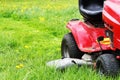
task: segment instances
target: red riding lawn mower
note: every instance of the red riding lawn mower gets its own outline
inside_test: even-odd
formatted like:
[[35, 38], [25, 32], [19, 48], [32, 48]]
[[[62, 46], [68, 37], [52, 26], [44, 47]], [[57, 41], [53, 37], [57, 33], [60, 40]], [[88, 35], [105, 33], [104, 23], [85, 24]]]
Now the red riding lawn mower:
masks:
[[120, 67], [120, 0], [79, 0], [79, 8], [80, 12], [84, 19], [84, 21], [81, 21], [77, 19], [72, 19], [72, 20], [68, 22], [67, 27], [71, 32], [65, 35], [62, 41], [61, 48], [62, 56], [61, 63], [60, 60], [54, 61], [54, 64], [58, 67], [62, 68], [66, 66], [63, 64], [72, 63], [68, 65], [77, 64], [83, 64], [94, 65], [94, 66], [98, 72], [98, 73], [106, 75], [118, 75]]

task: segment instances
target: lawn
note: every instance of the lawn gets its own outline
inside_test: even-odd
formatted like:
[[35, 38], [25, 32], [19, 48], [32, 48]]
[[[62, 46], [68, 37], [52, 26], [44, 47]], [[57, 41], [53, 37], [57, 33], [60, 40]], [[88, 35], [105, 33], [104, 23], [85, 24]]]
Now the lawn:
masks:
[[[1, 0], [0, 3], [0, 80], [113, 80], [113, 78], [107, 78], [98, 74], [97, 74], [95, 70], [89, 67], [84, 66], [78, 69], [78, 67], [76, 66], [66, 69], [65, 72], [58, 71], [53, 68], [50, 68], [46, 66], [46, 62], [56, 59], [61, 58], [61, 41], [64, 35], [65, 34], [69, 32], [66, 28], [65, 26], [68, 21], [73, 18], [77, 18], [82, 20], [82, 18], [79, 13], [78, 6], [78, 0]], [[118, 76], [117, 80], [119, 80], [120, 79]]]

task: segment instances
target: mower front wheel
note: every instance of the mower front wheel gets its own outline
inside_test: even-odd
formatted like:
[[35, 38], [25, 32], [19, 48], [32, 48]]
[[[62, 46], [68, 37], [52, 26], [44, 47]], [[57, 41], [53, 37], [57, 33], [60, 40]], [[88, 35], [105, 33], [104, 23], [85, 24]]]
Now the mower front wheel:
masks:
[[81, 59], [81, 58], [83, 55], [83, 53], [79, 50], [77, 46], [74, 38], [72, 34], [73, 33], [69, 33], [65, 35], [62, 41], [61, 48], [62, 59], [63, 58], [76, 58]]
[[118, 74], [119, 70], [120, 70], [118, 61], [113, 54], [102, 54], [104, 55], [100, 55], [96, 61], [96, 64], [97, 72], [103, 75], [103, 74], [107, 76], [116, 76]]

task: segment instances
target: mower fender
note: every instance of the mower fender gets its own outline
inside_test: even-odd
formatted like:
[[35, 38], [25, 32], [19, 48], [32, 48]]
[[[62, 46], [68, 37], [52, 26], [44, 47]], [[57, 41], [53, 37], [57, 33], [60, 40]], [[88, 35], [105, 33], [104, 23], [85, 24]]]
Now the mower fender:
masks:
[[[77, 21], [70, 21], [67, 26], [67, 27], [72, 33], [78, 47], [81, 51], [86, 52], [91, 52], [92, 51], [92, 47], [90, 46], [92, 46], [92, 42], [93, 42], [91, 36], [86, 30], [84, 26], [86, 25], [83, 25], [83, 22]], [[94, 44], [95, 43], [93, 43], [93, 44]]]

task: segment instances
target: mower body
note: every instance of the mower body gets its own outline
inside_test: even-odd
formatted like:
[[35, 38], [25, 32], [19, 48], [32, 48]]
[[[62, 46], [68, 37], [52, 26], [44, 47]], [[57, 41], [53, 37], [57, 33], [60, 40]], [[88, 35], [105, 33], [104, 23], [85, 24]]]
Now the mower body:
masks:
[[[94, 26], [96, 25], [92, 25], [88, 23], [83, 22], [79, 20], [70, 20], [72, 21], [68, 22], [67, 27], [72, 33], [76, 42], [77, 45], [79, 49], [83, 52], [87, 52], [89, 54], [93, 52], [98, 52], [102, 50], [100, 49], [102, 48], [103, 51], [111, 51], [109, 50], [115, 51], [116, 49], [120, 49], [120, 10], [119, 12], [120, 8], [120, 0], [116, 1], [117, 0], [108, 0], [104, 2], [104, 5], [102, 13], [102, 18], [104, 22], [105, 25], [104, 26], [100, 26], [100, 25], [96, 27]], [[100, 36], [104, 37], [103, 41], [100, 41], [100, 45], [97, 40]], [[101, 46], [101, 48], [99, 47]]]
[[[72, 20], [68, 22], [67, 27], [71, 32], [65, 35], [64, 35], [61, 46], [61, 51], [62, 59], [61, 61], [65, 60], [64, 61], [65, 63], [66, 59], [64, 58], [72, 58], [79, 59], [80, 61], [80, 63], [85, 61], [86, 63], [91, 62], [100, 74], [111, 75], [113, 76], [118, 74], [120, 71], [120, 0], [79, 0], [79, 10], [80, 12], [83, 17], [83, 21], [81, 21], [77, 19], [72, 19]], [[70, 61], [72, 59], [68, 60], [72, 63], [69, 64], [72, 65], [73, 63], [77, 64], [76, 60]], [[64, 63], [62, 62], [54, 61], [57, 63]], [[66, 65], [62, 65], [65, 67]], [[54, 63], [53, 61], [52, 63]], [[68, 66], [68, 63], [67, 65]]]

